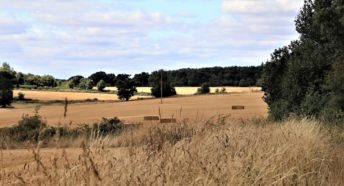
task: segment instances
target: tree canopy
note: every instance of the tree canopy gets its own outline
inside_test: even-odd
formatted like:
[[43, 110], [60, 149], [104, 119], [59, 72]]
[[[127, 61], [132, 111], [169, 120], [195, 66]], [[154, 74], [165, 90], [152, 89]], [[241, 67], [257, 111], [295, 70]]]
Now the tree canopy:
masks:
[[171, 96], [176, 95], [176, 93], [175, 89], [172, 85], [170, 81], [170, 77], [171, 78], [167, 72], [162, 70], [158, 71], [156, 71], [152, 73], [149, 79], [149, 82], [152, 87], [151, 90], [153, 96], [156, 97], [161, 97], [161, 79], [162, 81], [162, 97], [167, 97]]
[[0, 68], [0, 106], [3, 107], [10, 106], [12, 102], [13, 98], [13, 86], [15, 83], [15, 74], [13, 70], [7, 63], [3, 63], [3, 64]]
[[262, 86], [265, 93], [264, 97], [269, 106], [270, 112], [270, 116], [274, 119], [283, 119], [293, 114], [303, 116], [304, 115], [330, 119], [339, 118], [343, 118], [344, 104], [344, 90], [343, 83], [344, 75], [343, 71], [344, 61], [344, 1], [332, 0], [306, 0], [304, 5], [296, 19], [296, 29], [300, 34], [300, 39], [292, 42], [287, 46], [278, 49], [271, 55], [271, 59], [263, 66]]
[[120, 80], [118, 80], [117, 85], [118, 92], [117, 93], [119, 99], [122, 100], [129, 101], [130, 98], [137, 92], [134, 81], [131, 78], [130, 80], [130, 76], [127, 76], [127, 77]]

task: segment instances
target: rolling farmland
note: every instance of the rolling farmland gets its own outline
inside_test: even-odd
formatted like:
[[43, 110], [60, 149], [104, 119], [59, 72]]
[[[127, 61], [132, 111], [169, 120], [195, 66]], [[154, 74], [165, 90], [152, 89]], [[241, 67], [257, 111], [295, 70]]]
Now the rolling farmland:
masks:
[[[262, 100], [263, 94], [262, 92], [247, 92], [245, 93], [239, 93], [210, 95], [184, 96], [168, 98], [164, 99], [164, 103], [160, 105], [160, 99], [151, 99], [126, 102], [111, 102], [87, 103], [69, 104], [67, 118], [63, 118], [63, 105], [59, 104], [46, 105], [42, 106], [39, 113], [45, 118], [50, 125], [54, 125], [60, 122], [65, 123], [73, 122], [73, 124], [88, 123], [92, 123], [97, 121], [103, 117], [112, 117], [116, 116], [128, 122], [141, 122], [143, 117], [147, 115], [158, 115], [159, 107], [163, 117], [186, 118], [204, 117], [205, 118], [220, 114], [229, 114], [234, 117], [242, 117], [267, 116], [267, 104]], [[36, 105], [34, 104], [14, 104], [14, 108], [4, 109], [0, 109], [1, 120], [0, 127], [2, 127], [15, 124], [18, 120], [20, 120], [23, 114], [32, 114]], [[246, 107], [245, 110], [233, 110], [230, 108], [234, 105], [242, 105]], [[110, 97], [115, 95], [100, 94], [100, 96]], [[55, 93], [49, 92], [41, 95], [46, 95], [52, 94], [55, 95]], [[72, 93], [76, 94], [80, 93]]]

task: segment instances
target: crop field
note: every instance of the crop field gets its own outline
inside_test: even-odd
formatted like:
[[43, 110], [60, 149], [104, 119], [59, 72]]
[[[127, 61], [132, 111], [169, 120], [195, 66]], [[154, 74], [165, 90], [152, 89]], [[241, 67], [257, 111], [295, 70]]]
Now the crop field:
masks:
[[[226, 91], [223, 93], [235, 93], [250, 92], [254, 92], [261, 91], [261, 87], [237, 87], [223, 86], [221, 87], [210, 87], [210, 93], [215, 93], [217, 89], [218, 90], [220, 91], [223, 89]], [[178, 95], [191, 95], [196, 94], [199, 87], [175, 87], [176, 91]], [[140, 93], [151, 93], [151, 87], [137, 87], [137, 91]], [[105, 90], [113, 91], [117, 91], [117, 88], [115, 87], [106, 87]]]
[[[179, 119], [184, 118], [191, 118], [200, 117], [208, 118], [215, 115], [222, 114], [229, 114], [233, 117], [248, 117], [261, 116], [265, 117], [267, 114], [267, 104], [262, 100], [263, 92], [247, 92], [245, 93], [219, 94], [213, 95], [181, 96], [163, 99], [163, 104], [160, 103], [160, 99], [150, 99], [125, 102], [106, 102], [69, 104], [68, 109], [67, 117], [63, 118], [64, 106], [61, 104], [43, 105], [39, 112], [50, 125], [55, 125], [59, 123], [71, 123], [75, 125], [83, 123], [92, 123], [97, 121], [103, 117], [118, 117], [126, 122], [142, 122], [144, 116], [159, 115], [159, 110], [162, 117]], [[23, 114], [32, 114], [36, 104], [18, 104], [13, 104], [14, 108], [0, 109], [1, 120], [0, 127], [16, 124], [21, 118]], [[59, 95], [59, 93], [47, 92], [33, 92], [37, 95], [46, 97], [48, 94]], [[245, 110], [231, 110], [232, 105], [241, 105], [245, 106]], [[100, 94], [100, 96], [116, 97], [114, 95]], [[64, 95], [69, 93], [60, 93]]]
[[[14, 90], [14, 96], [17, 96], [19, 92], [21, 92], [25, 94], [25, 98], [30, 99], [45, 101], [54, 100], [63, 100], [66, 98], [69, 100], [81, 100], [92, 99], [96, 99], [104, 101], [113, 100], [118, 100], [117, 95], [108, 93], [92, 93], [72, 92], [61, 92], [45, 91], [41, 91], [21, 90]], [[151, 96], [135, 96], [131, 99], [145, 98]]]
[[[118, 100], [117, 95], [109, 93], [94, 93], [72, 92], [56, 92], [52, 91], [20, 90], [14, 90], [14, 96], [17, 96], [19, 92], [25, 93], [25, 98], [44, 101], [55, 100], [63, 100], [66, 98], [69, 100], [77, 100], [96, 99], [105, 101], [110, 100]], [[217, 89], [220, 91], [224, 88], [226, 93], [238, 93], [257, 92], [261, 91], [261, 87], [211, 87], [210, 90], [211, 93], [215, 93]], [[176, 87], [176, 91], [178, 95], [194, 95], [199, 87]], [[137, 87], [138, 93], [142, 93], [151, 94], [151, 87]], [[150, 98], [149, 96], [138, 95], [131, 98], [133, 100], [139, 99]], [[104, 90], [111, 91], [117, 91], [117, 87], [108, 87]]]
[[[104, 102], [86, 102], [68, 104], [67, 117], [63, 117], [64, 105], [59, 103], [42, 105], [38, 113], [51, 125], [67, 125], [74, 128], [82, 124], [91, 124], [98, 121], [103, 117], [111, 118], [117, 116], [126, 123], [144, 123], [137, 128], [129, 129], [114, 135], [82, 137], [61, 139], [56, 136], [47, 144], [43, 139], [33, 146], [18, 143], [16, 148], [0, 149], [0, 185], [143, 185], [157, 184], [162, 185], [227, 185], [341, 185], [344, 181], [344, 162], [343, 153], [344, 131], [324, 128], [322, 124], [314, 120], [304, 119], [297, 120], [291, 119], [278, 123], [266, 120], [268, 109], [262, 98], [265, 93], [244, 88], [241, 92], [226, 94], [218, 94], [179, 96], [164, 99], [162, 104], [159, 99], [132, 100], [128, 102], [110, 101], [104, 98]], [[24, 114], [32, 114], [37, 104], [27, 103], [14, 103], [14, 108], [0, 109], [0, 127], [9, 127], [18, 122]], [[146, 123], [142, 121], [145, 116], [159, 116], [166, 118], [176, 118], [178, 122], [174, 124], [159, 124], [152, 122]], [[47, 100], [43, 97], [56, 92], [31, 92], [25, 92], [28, 96], [35, 95], [36, 99]], [[84, 94], [80, 93], [57, 92], [55, 99], [60, 95]], [[116, 96], [110, 94], [84, 93], [92, 96]], [[1, 142], [2, 148], [6, 148], [6, 142]], [[183, 90], [191, 92], [191, 88]], [[67, 99], [73, 100], [72, 96]]]

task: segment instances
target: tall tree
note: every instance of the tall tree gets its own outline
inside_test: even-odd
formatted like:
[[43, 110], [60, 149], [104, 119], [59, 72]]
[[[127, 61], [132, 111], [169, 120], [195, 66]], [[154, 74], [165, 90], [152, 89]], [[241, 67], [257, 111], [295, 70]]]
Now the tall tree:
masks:
[[142, 73], [134, 75], [133, 80], [136, 86], [148, 86], [149, 84], [149, 75], [150, 77], [149, 73], [143, 72]]
[[124, 79], [118, 80], [117, 85], [118, 92], [117, 93], [119, 99], [122, 100], [129, 101], [130, 98], [135, 95], [136, 91], [137, 92], [134, 81], [129, 78], [129, 76]]
[[[167, 97], [171, 96], [176, 95], [176, 93], [175, 89], [172, 85], [170, 81], [170, 78], [167, 72], [162, 70], [158, 71], [156, 71], [152, 73], [149, 79], [149, 82], [152, 87], [151, 91], [153, 96], [156, 97], [161, 97], [161, 91], [162, 89], [162, 95], [163, 97]], [[162, 84], [162, 88], [161, 89], [161, 84]]]
[[13, 87], [15, 80], [15, 76], [13, 72], [13, 69], [6, 63], [4, 63], [0, 69], [0, 103], [1, 107], [3, 107], [10, 106], [13, 100]]
[[343, 110], [344, 90], [341, 85], [343, 77], [342, 65], [344, 60], [344, 1], [340, 0], [306, 0], [296, 20], [296, 29], [300, 34], [300, 40], [293, 42], [282, 50], [279, 50], [273, 54], [271, 60], [264, 65], [263, 80], [262, 86], [265, 93], [265, 101], [269, 104], [270, 116], [275, 119], [282, 119], [292, 114], [301, 115], [299, 116], [309, 115], [321, 118], [344, 118]]
[[97, 72], [89, 76], [89, 80], [90, 79], [96, 84], [98, 84], [99, 81], [102, 80], [106, 83], [108, 82], [108, 77], [106, 73], [102, 71], [98, 71], [100, 72]]

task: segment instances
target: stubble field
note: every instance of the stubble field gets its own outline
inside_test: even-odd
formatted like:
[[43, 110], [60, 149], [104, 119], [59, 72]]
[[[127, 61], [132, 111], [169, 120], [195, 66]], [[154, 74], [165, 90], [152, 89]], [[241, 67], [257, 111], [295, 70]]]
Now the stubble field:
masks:
[[[185, 96], [180, 96], [164, 99], [162, 105], [159, 99], [148, 99], [125, 102], [110, 101], [103, 97], [104, 102], [70, 104], [68, 108], [67, 117], [63, 118], [64, 104], [43, 105], [39, 112], [49, 125], [68, 124], [72, 121], [72, 126], [83, 123], [91, 124], [103, 117], [112, 117], [117, 116], [126, 122], [142, 122], [144, 116], [161, 114], [164, 118], [173, 117], [179, 121], [175, 124], [145, 124], [136, 129], [125, 131], [117, 135], [100, 137], [80, 138], [61, 140], [57, 137], [49, 146], [44, 146], [44, 141], [40, 141], [35, 148], [19, 146], [15, 149], [0, 149], [0, 185], [155, 185], [299, 185], [341, 185], [344, 181], [344, 166], [343, 151], [344, 131], [324, 128], [322, 124], [312, 120], [290, 120], [279, 123], [273, 123], [265, 119], [268, 110], [266, 103], [262, 100], [263, 92], [249, 91], [239, 93]], [[0, 109], [0, 127], [5, 127], [16, 124], [23, 114], [33, 113], [36, 104], [16, 103], [12, 109]], [[30, 96], [36, 95], [41, 100], [56, 95], [55, 99], [62, 95], [76, 95], [66, 93], [60, 94], [49, 92], [33, 92]], [[232, 110], [232, 105], [240, 105], [245, 106], [245, 110]], [[89, 94], [95, 96], [115, 96], [106, 94]]]
[[[61, 104], [43, 105], [39, 112], [48, 123], [50, 125], [55, 125], [59, 123], [71, 123], [74, 125], [86, 123], [92, 124], [94, 122], [98, 121], [103, 117], [118, 117], [126, 122], [142, 122], [144, 116], [154, 116], [159, 115], [159, 110], [162, 117], [169, 118], [173, 117], [177, 119], [186, 118], [208, 118], [212, 116], [221, 114], [230, 115], [233, 117], [242, 117], [244, 118], [258, 116], [266, 117], [267, 113], [267, 104], [262, 100], [263, 92], [247, 92], [245, 93], [239, 93], [210, 95], [188, 96], [181, 96], [163, 99], [163, 104], [160, 103], [160, 99], [148, 99], [125, 102], [104, 102], [86, 103], [70, 104], [68, 107], [67, 117], [63, 118], [64, 106]], [[13, 104], [14, 108], [4, 109], [0, 109], [0, 127], [6, 127], [17, 123], [21, 118], [23, 114], [32, 114], [37, 104], [18, 104]], [[245, 106], [245, 110], [231, 110], [232, 105], [241, 105]], [[43, 99], [51, 94], [55, 96], [55, 92], [44, 92]], [[103, 96], [110, 96], [115, 97], [114, 95], [100, 95]], [[35, 92], [37, 96], [42, 93]]]

